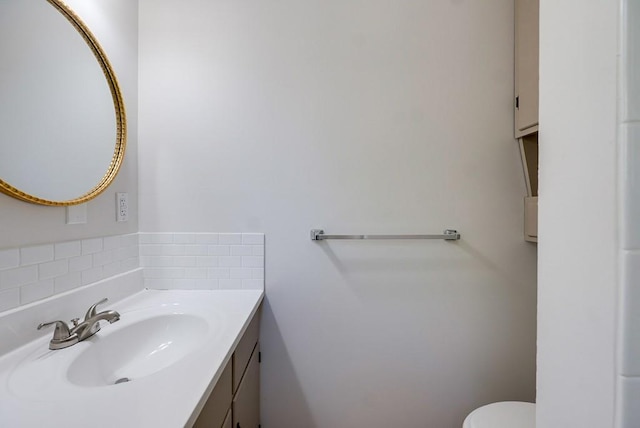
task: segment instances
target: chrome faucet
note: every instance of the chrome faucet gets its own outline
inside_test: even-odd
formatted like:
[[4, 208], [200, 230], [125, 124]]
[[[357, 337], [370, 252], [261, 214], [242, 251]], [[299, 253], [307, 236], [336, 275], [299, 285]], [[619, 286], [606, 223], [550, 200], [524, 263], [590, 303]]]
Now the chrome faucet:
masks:
[[100, 326], [99, 321], [104, 320], [110, 323], [116, 322], [120, 319], [120, 315], [118, 312], [111, 310], [96, 313], [96, 307], [101, 304], [105, 303], [109, 300], [105, 298], [90, 307], [86, 313], [84, 321], [78, 324], [78, 319], [71, 320], [74, 326], [70, 331], [70, 335], [77, 334], [78, 338], [78, 341], [82, 341], [95, 334], [100, 330]]
[[44, 327], [55, 324], [56, 325], [53, 336], [48, 347], [53, 350], [62, 349], [71, 346], [92, 336], [100, 330], [100, 326], [99, 321], [103, 320], [112, 323], [120, 320], [120, 315], [118, 312], [111, 310], [96, 313], [96, 307], [108, 301], [108, 299], [104, 298], [90, 307], [85, 315], [85, 319], [79, 324], [79, 318], [74, 318], [71, 322], [73, 327], [70, 329], [66, 322], [60, 321], [55, 321], [41, 324], [36, 328], [39, 330]]

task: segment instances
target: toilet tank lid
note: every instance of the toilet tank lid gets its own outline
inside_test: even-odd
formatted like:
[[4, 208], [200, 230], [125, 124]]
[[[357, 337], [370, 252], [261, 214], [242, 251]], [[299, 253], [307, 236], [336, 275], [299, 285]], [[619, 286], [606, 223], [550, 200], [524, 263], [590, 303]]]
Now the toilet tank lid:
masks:
[[519, 402], [511, 401], [513, 402], [499, 402], [486, 405], [476, 409], [468, 415], [463, 424], [463, 428], [535, 428], [535, 403]]

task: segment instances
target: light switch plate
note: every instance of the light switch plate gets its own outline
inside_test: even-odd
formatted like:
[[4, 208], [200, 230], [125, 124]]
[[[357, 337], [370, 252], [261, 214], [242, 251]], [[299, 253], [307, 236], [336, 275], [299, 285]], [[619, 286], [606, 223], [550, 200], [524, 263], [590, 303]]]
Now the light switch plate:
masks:
[[66, 224], [87, 224], [87, 207], [86, 203], [84, 204], [66, 206]]
[[116, 218], [117, 222], [124, 222], [128, 221], [128, 193], [122, 193], [118, 192], [120, 193], [116, 193]]

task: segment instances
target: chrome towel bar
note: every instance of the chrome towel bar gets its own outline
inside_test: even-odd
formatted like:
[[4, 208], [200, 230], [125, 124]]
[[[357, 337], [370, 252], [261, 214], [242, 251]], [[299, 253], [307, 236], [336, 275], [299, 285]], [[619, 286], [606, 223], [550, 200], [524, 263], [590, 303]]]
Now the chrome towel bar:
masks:
[[448, 229], [443, 231], [443, 234], [435, 235], [426, 235], [422, 234], [412, 235], [328, 235], [324, 233], [324, 230], [320, 229], [312, 229], [310, 233], [311, 240], [318, 241], [329, 239], [353, 239], [357, 240], [378, 239], [394, 240], [413, 239], [431, 239], [454, 240], [459, 240], [461, 236], [456, 230]]

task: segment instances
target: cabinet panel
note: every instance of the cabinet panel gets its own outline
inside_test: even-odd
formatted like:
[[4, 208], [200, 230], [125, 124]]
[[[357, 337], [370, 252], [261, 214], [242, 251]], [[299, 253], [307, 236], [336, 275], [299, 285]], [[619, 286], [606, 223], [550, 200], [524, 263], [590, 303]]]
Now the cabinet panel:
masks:
[[527, 134], [529, 130], [534, 132], [538, 123], [538, 97], [539, 75], [539, 0], [515, 0], [515, 88], [516, 98], [515, 119], [516, 137]]
[[230, 407], [228, 411], [222, 426], [222, 428], [232, 428], [232, 411]]
[[233, 400], [232, 410], [233, 424], [233, 428], [258, 428], [260, 423], [260, 402], [259, 398], [260, 388], [260, 373], [258, 356], [259, 354], [259, 343], [255, 348], [248, 365], [237, 392]]
[[232, 366], [231, 361], [228, 362], [216, 385], [210, 395], [198, 418], [193, 426], [195, 428], [218, 428], [222, 426], [232, 401]]
[[247, 366], [250, 357], [258, 340], [259, 334], [260, 312], [259, 310], [253, 318], [236, 348], [233, 358], [233, 392], [235, 393], [241, 381], [242, 374]]

